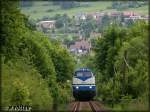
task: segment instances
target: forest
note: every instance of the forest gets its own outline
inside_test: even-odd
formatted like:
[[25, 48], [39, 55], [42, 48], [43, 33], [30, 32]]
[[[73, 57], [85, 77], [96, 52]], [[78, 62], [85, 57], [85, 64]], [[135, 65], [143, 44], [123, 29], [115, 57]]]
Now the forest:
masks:
[[[147, 22], [143, 21], [139, 21], [135, 22], [132, 26], [126, 27], [115, 24], [108, 25], [108, 27], [102, 31], [102, 37], [97, 39], [93, 40], [92, 55], [90, 54], [80, 57], [81, 62], [78, 64], [75, 58], [67, 49], [63, 47], [61, 42], [51, 38], [49, 38], [42, 32], [37, 31], [34, 25], [30, 24], [28, 20], [28, 17], [21, 13], [19, 6], [19, 0], [15, 2], [9, 0], [1, 1], [1, 13], [2, 11], [1, 25], [2, 29], [0, 41], [1, 43], [1, 58], [2, 78], [1, 76], [2, 83], [1, 87], [2, 91], [2, 105], [3, 109], [11, 105], [17, 105], [21, 104], [26, 105], [30, 105], [33, 110], [55, 110], [58, 104], [66, 104], [73, 100], [71, 88], [71, 82], [74, 71], [77, 67], [89, 67], [96, 75], [97, 95], [95, 99], [102, 101], [109, 108], [116, 110], [148, 110], [148, 97], [149, 93], [148, 78], [148, 51], [149, 53], [148, 44], [148, 30], [149, 26]], [[83, 24], [83, 30], [90, 26], [90, 24], [94, 24], [90, 20], [88, 26]], [[59, 23], [57, 27], [62, 27]], [[91, 28], [86, 30], [92, 30]], [[62, 22], [60, 19], [60, 23]]]

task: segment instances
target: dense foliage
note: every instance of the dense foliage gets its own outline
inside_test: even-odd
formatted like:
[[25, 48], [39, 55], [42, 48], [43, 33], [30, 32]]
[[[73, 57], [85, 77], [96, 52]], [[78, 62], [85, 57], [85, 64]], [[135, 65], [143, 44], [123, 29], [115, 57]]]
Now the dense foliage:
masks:
[[80, 5], [80, 3], [79, 2], [71, 1], [53, 1], [53, 5], [60, 5], [62, 9], [68, 9], [76, 7], [79, 7]]
[[143, 21], [142, 22], [138, 21], [140, 22], [135, 23], [131, 28], [127, 29], [119, 27], [113, 25], [108, 28], [109, 29], [104, 32], [104, 36], [98, 40], [97, 40], [96, 44], [95, 53], [95, 57], [94, 61], [97, 74], [97, 82], [98, 92], [97, 90], [98, 96], [96, 96], [104, 101], [112, 101], [118, 103], [122, 100], [126, 99], [132, 101], [132, 99], [135, 99], [141, 102], [140, 104], [146, 107], [148, 106], [148, 101], [146, 100], [148, 97], [148, 27], [147, 23]]
[[[20, 13], [19, 9], [17, 7], [19, 3], [17, 2], [6, 0], [8, 1], [2, 1], [2, 18], [1, 23], [2, 27], [1, 40], [2, 50], [1, 48], [2, 62], [3, 67], [2, 72], [2, 98], [3, 96], [2, 102], [2, 106], [6, 106], [19, 104], [23, 105], [28, 104], [37, 109], [51, 109], [52, 105], [57, 101], [57, 103], [68, 102], [71, 94], [67, 94], [72, 91], [70, 91], [70, 82], [67, 82], [67, 80], [70, 80], [74, 69], [74, 60], [65, 48], [62, 47], [60, 43], [50, 39], [43, 34], [38, 32], [34, 30], [34, 26], [29, 23], [27, 17]], [[13, 84], [13, 89], [11, 90], [11, 84]]]
[[149, 2], [147, 1], [116, 1], [112, 2], [112, 7], [111, 8], [119, 10], [123, 10], [129, 8], [135, 8], [140, 7], [147, 4]]
[[148, 26], [147, 22], [143, 21], [138, 21], [131, 26], [127, 28], [128, 27], [121, 27], [116, 24], [109, 25], [107, 29], [103, 31], [103, 35], [102, 38], [99, 38], [93, 41], [95, 43], [93, 47], [94, 51], [89, 55], [80, 58], [80, 62], [79, 65], [84, 66], [91, 68], [96, 76], [97, 92], [97, 96], [96, 98], [103, 101], [107, 104], [116, 104], [116, 105], [115, 109], [130, 110], [138, 110], [136, 109], [144, 110], [148, 109], [148, 54]]

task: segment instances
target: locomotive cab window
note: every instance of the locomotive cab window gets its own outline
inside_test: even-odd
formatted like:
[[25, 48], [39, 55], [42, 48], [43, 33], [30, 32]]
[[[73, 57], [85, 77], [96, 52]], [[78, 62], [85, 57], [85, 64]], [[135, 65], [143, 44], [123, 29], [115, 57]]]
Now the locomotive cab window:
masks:
[[93, 75], [91, 72], [87, 71], [81, 72], [79, 71], [75, 73], [75, 76], [78, 77], [92, 77]]

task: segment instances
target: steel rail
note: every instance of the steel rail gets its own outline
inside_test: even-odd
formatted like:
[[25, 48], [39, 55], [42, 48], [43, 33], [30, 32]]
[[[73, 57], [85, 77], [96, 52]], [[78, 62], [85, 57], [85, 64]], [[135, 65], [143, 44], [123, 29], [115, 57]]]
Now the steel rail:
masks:
[[94, 107], [93, 102], [89, 101], [89, 104], [92, 110], [92, 112], [99, 112], [95, 109], [95, 105]]
[[72, 112], [79, 112], [80, 102], [76, 102], [74, 105], [74, 107]]

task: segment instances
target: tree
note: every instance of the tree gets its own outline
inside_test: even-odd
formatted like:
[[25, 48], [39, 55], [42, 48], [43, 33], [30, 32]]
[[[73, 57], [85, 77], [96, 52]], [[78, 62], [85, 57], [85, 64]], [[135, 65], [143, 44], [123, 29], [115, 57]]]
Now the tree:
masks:
[[95, 30], [96, 26], [96, 21], [91, 18], [87, 19], [86, 21], [82, 21], [81, 24], [81, 28], [80, 26], [81, 34], [84, 36], [82, 37], [89, 38], [91, 33], [91, 32]]
[[15, 91], [13, 93], [11, 101], [13, 105], [20, 105], [25, 104], [23, 105], [27, 104], [25, 105], [31, 105], [31, 100], [29, 98], [30, 94], [28, 88], [22, 83], [18, 80], [14, 81], [13, 85], [15, 89]]
[[114, 65], [113, 65], [115, 61], [115, 57], [117, 54], [117, 52], [121, 45], [121, 38], [124, 39], [122, 38], [126, 35], [122, 35], [124, 34], [121, 30], [120, 31], [118, 27], [113, 27], [116, 25], [112, 25], [112, 26], [108, 28], [109, 29], [104, 32], [104, 37], [97, 40], [96, 49], [95, 48], [96, 53], [96, 57], [97, 63], [96, 61], [97, 68], [101, 73], [107, 75], [108, 78], [113, 77], [114, 71]]
[[[139, 98], [142, 96], [144, 102], [146, 102], [146, 100], [144, 100], [147, 96], [143, 97], [143, 92], [146, 92], [146, 95], [148, 89], [147, 85], [148, 77], [148, 57], [148, 53], [147, 55], [148, 49], [147, 44], [148, 30], [148, 26], [143, 20], [142, 22], [138, 22], [134, 24], [131, 28], [127, 29], [114, 26], [114, 25], [104, 32], [104, 36], [98, 40], [97, 39], [95, 50], [95, 59], [94, 63], [96, 63], [97, 80], [98, 84], [98, 91], [103, 94], [101, 94], [100, 97], [105, 100], [109, 100], [109, 98], [114, 98], [119, 101], [119, 99], [123, 98], [130, 98], [130, 100], [133, 98]], [[112, 87], [113, 89], [113, 93], [110, 93], [111, 89]], [[106, 85], [102, 87], [101, 85]]]
[[56, 19], [56, 24], [55, 22], [56, 28], [60, 28], [64, 27], [66, 31], [67, 29], [66, 28], [68, 27], [68, 23], [70, 22], [70, 19], [67, 14], [63, 14], [65, 15], [57, 15], [53, 18]]
[[[141, 94], [141, 90], [143, 91], [147, 91], [147, 85], [146, 87], [147, 79], [147, 71], [148, 73], [147, 67], [148, 63], [147, 62], [148, 58], [147, 57], [148, 54], [145, 52], [148, 52], [147, 41], [148, 28], [144, 21], [143, 23], [137, 23], [133, 26], [132, 27], [130, 31], [129, 29], [128, 39], [124, 42], [122, 47], [119, 51], [119, 53], [117, 57], [118, 60], [116, 60], [115, 65], [117, 69], [117, 74], [120, 74], [122, 77], [122, 62], [124, 61], [123, 52], [126, 51], [127, 51], [126, 69], [127, 70], [123, 72], [126, 72], [126, 80], [128, 80], [128, 81], [125, 86], [126, 94], [129, 94], [135, 98], [139, 97], [142, 93]], [[122, 80], [120, 78], [120, 84]], [[142, 32], [144, 31], [145, 33]], [[139, 66], [139, 70], [138, 68]], [[142, 80], [144, 81], [141, 81]]]
[[102, 31], [106, 29], [108, 25], [110, 25], [111, 20], [110, 20], [109, 16], [105, 14], [102, 18], [103, 19], [99, 20], [98, 31], [100, 32], [104, 32]]

